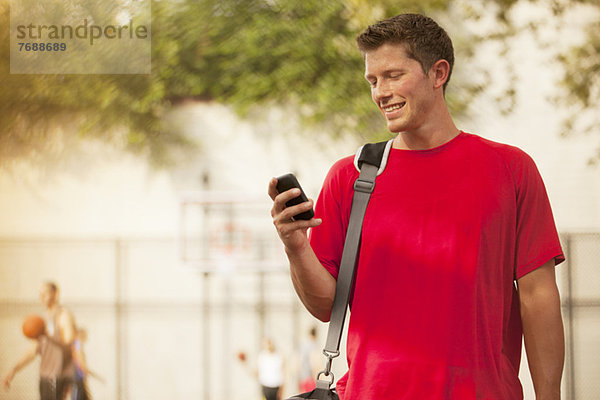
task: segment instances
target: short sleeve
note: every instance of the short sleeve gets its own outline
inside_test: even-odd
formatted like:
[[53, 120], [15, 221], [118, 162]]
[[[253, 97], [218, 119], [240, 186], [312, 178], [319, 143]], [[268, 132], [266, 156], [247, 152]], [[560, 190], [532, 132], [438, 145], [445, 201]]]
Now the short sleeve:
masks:
[[513, 176], [515, 180], [517, 199], [516, 244], [515, 277], [518, 279], [554, 258], [556, 266], [565, 260], [546, 189], [540, 174], [533, 160], [525, 153], [519, 152], [520, 159], [513, 164]]
[[323, 266], [337, 279], [347, 229], [352, 197], [351, 185], [358, 174], [352, 165], [352, 157], [346, 157], [333, 165], [327, 175], [315, 206], [315, 218], [322, 218], [322, 223], [318, 226], [311, 229], [309, 238], [312, 249]]

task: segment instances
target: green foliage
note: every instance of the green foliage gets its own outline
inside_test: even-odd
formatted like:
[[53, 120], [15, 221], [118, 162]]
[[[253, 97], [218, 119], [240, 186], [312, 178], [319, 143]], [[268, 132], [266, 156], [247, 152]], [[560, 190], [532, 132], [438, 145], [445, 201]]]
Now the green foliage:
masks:
[[165, 98], [166, 93], [160, 77], [156, 75], [71, 75], [49, 74], [10, 74], [9, 20], [10, 16], [7, 1], [0, 2], [0, 100], [1, 105], [0, 112], [0, 160], [31, 157], [51, 151], [60, 145], [57, 131], [74, 132], [81, 136], [96, 137], [111, 141], [128, 149], [149, 154], [153, 162], [162, 163], [168, 161], [166, 149], [171, 144], [183, 145], [188, 142], [183, 136], [167, 130], [162, 126], [161, 117], [168, 104]]
[[169, 146], [188, 144], [183, 136], [161, 125], [161, 115], [181, 99], [192, 98], [217, 101], [232, 105], [243, 115], [262, 105], [277, 104], [296, 105], [305, 122], [325, 124], [332, 135], [342, 131], [381, 133], [385, 127], [371, 102], [363, 76], [362, 58], [355, 48], [354, 37], [369, 22], [404, 11], [431, 12], [444, 10], [449, 2], [439, 0], [417, 1], [413, 0], [369, 2], [362, 0], [324, 2], [316, 0], [161, 0], [152, 2], [152, 73], [148, 75], [17, 75], [9, 73], [9, 3], [5, 0], [0, 5], [0, 83], [3, 89], [0, 94], [3, 106], [0, 110], [0, 159], [28, 156], [52, 146], [54, 128], [67, 124], [83, 135], [105, 138], [149, 154], [153, 160], [162, 163], [168, 161]]
[[[153, 0], [152, 5], [152, 74], [146, 75], [9, 75], [9, 14], [7, 0], [0, 0], [0, 129], [0, 160], [12, 157], [27, 157], [48, 147], [54, 127], [69, 125], [82, 135], [104, 138], [149, 155], [154, 162], [169, 162], [169, 148], [191, 144], [181, 134], [162, 124], [162, 115], [175, 104], [189, 98], [222, 102], [231, 105], [242, 115], [248, 115], [261, 106], [276, 104], [295, 106], [305, 123], [322, 125], [329, 134], [351, 132], [373, 139], [385, 134], [385, 124], [370, 99], [369, 91], [363, 77], [363, 61], [355, 46], [355, 37], [367, 24], [401, 12], [419, 12], [442, 18], [450, 13], [457, 0], [332, 0], [327, 2], [313, 0]], [[482, 89], [476, 84], [469, 85], [466, 78], [456, 74], [446, 96], [453, 112], [458, 115], [465, 109], [472, 94]], [[598, 92], [586, 90], [586, 82], [598, 82], [597, 62], [578, 74], [581, 80], [564, 81], [584, 100]], [[488, 0], [503, 28], [498, 36], [501, 41], [511, 29], [507, 11], [520, 0]], [[477, 42], [468, 39], [455, 41], [457, 52], [468, 58]], [[447, 24], [450, 29], [460, 29], [460, 24]], [[587, 50], [598, 56], [598, 46]], [[569, 67], [578, 70], [578, 63], [574, 61]], [[584, 107], [592, 104], [589, 99], [584, 101]], [[472, 18], [480, 17], [474, 11]], [[588, 57], [582, 53], [576, 57]]]
[[[324, 124], [330, 127], [331, 135], [343, 131], [380, 133], [384, 128], [377, 111], [371, 104], [369, 93], [363, 77], [363, 62], [355, 44], [355, 36], [370, 22], [375, 22], [377, 18], [361, 23], [372, 12], [384, 16], [397, 14], [403, 10], [423, 12], [430, 10], [444, 10], [448, 1], [333, 1], [307, 0], [300, 2], [293, 0], [262, 1], [258, 0], [225, 0], [219, 1], [188, 2], [180, 6], [180, 14], [173, 19], [186, 28], [177, 39], [178, 44], [177, 57], [179, 61], [165, 82], [167, 92], [174, 96], [191, 96], [232, 104], [241, 114], [246, 115], [257, 105], [272, 104], [291, 104], [296, 106], [305, 122]], [[191, 25], [189, 21], [201, 21]]]
[[[596, 21], [586, 25], [581, 25], [585, 35], [585, 39], [581, 44], [574, 46], [559, 54], [557, 60], [563, 68], [562, 78], [557, 83], [562, 89], [562, 93], [553, 99], [556, 105], [562, 109], [567, 111], [567, 115], [562, 122], [562, 135], [567, 136], [582, 133], [599, 135], [600, 118], [597, 111], [600, 107], [600, 23]], [[549, 9], [556, 18], [563, 18], [569, 12], [578, 7], [579, 11], [588, 13], [596, 16], [600, 15], [600, 0], [555, 0], [548, 2], [541, 2], [534, 0], [492, 0], [503, 11], [498, 14], [498, 19], [501, 23], [500, 28], [495, 37], [507, 46], [510, 38], [519, 33], [509, 15], [512, 8], [520, 2], [527, 1]], [[513, 98], [517, 91], [513, 84], [506, 87], [507, 98]], [[537, 30], [541, 21], [533, 21], [522, 29]], [[590, 161], [592, 164], [600, 161], [600, 147]]]
[[[569, 107], [572, 112], [565, 122], [563, 128], [563, 134], [567, 135], [576, 132], [581, 132], [599, 134], [598, 128], [600, 121], [597, 111], [600, 107], [600, 22], [595, 22], [586, 28], [586, 39], [584, 44], [573, 47], [559, 58], [564, 67], [564, 71], [561, 83], [564, 89], [565, 96], [556, 101], [562, 106]], [[600, 161], [600, 148], [595, 156], [594, 162]], [[592, 118], [586, 118], [590, 113]]]

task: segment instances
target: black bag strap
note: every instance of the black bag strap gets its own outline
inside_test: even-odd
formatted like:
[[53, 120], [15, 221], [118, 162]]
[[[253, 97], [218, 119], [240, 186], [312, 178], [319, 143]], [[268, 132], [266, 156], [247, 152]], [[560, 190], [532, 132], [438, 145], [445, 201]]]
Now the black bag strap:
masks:
[[385, 168], [392, 143], [392, 139], [388, 141], [375, 143], [369, 143], [359, 148], [355, 157], [355, 166], [360, 172], [363, 162], [376, 166], [378, 170], [377, 176], [381, 174]]
[[[384, 170], [392, 143], [392, 140], [386, 142], [370, 143], [363, 146], [358, 150], [355, 159], [355, 164], [361, 173], [354, 184], [354, 192], [350, 216], [339, 271], [326, 342], [323, 352], [327, 358], [327, 363], [324, 371], [319, 372], [317, 379], [317, 388], [329, 388], [333, 382], [334, 378], [331, 372], [331, 360], [340, 354], [339, 350], [348, 303], [352, 286], [365, 213], [371, 194], [374, 190], [376, 177]], [[319, 379], [323, 373], [330, 381]]]

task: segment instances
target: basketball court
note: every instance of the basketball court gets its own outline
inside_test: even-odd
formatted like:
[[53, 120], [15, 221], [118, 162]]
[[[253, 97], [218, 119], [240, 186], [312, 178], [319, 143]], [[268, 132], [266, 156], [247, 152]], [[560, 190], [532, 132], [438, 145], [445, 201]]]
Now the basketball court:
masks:
[[[54, 280], [60, 286], [61, 302], [73, 312], [79, 325], [88, 331], [85, 349], [89, 364], [104, 380], [89, 378], [89, 385], [94, 398], [111, 400], [142, 399], [260, 400], [259, 384], [237, 358], [244, 351], [249, 364], [255, 362], [263, 338], [271, 336], [286, 359], [284, 395], [297, 393], [298, 351], [314, 321], [299, 303], [291, 285], [286, 260], [270, 219], [270, 200], [266, 197], [248, 197], [238, 193], [206, 192], [183, 194], [179, 206], [178, 236], [174, 237], [140, 237], [44, 238], [0, 239], [0, 373], [2, 377], [31, 343], [22, 333], [22, 324], [25, 316], [44, 312], [38, 300], [39, 285], [46, 280]], [[600, 373], [594, 354], [600, 351], [596, 338], [600, 322], [597, 318], [600, 302], [594, 282], [598, 274], [594, 267], [599, 256], [600, 234], [570, 234], [562, 237], [570, 264], [559, 267], [558, 274], [563, 303], [568, 354], [564, 378], [564, 399], [584, 400], [597, 398], [596, 376]], [[10, 391], [2, 390], [1, 398], [9, 400], [37, 398], [38, 367], [37, 360], [14, 378]], [[341, 377], [346, 368], [343, 355], [334, 362], [334, 376]], [[521, 374], [528, 400], [533, 398], [528, 375], [525, 369]], [[324, 341], [326, 325], [318, 322], [319, 340]]]

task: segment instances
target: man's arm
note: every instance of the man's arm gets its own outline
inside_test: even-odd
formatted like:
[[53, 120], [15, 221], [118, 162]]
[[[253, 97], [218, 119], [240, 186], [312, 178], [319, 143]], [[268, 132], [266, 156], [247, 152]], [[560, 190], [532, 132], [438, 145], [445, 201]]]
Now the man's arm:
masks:
[[71, 346], [75, 339], [75, 320], [73, 315], [67, 308], [62, 308], [58, 320], [58, 325], [61, 335], [61, 340], [63, 345], [67, 346]]
[[560, 299], [555, 277], [555, 262], [553, 258], [542, 266], [520, 278], [517, 282], [526, 353], [537, 400], [558, 400], [561, 396], [561, 381], [565, 354], [564, 333], [560, 305]]
[[70, 352], [73, 343], [75, 339], [75, 333], [76, 327], [74, 318], [71, 312], [65, 308], [61, 308], [58, 315], [57, 324], [60, 334], [59, 338], [57, 339], [47, 334], [45, 336], [48, 341], [64, 348], [65, 350]]
[[269, 195], [274, 201], [271, 215], [278, 234], [284, 246], [286, 254], [290, 263], [290, 273], [293, 285], [300, 299], [310, 313], [321, 321], [325, 322], [329, 320], [335, 292], [336, 280], [323, 266], [317, 258], [308, 241], [307, 232], [308, 228], [317, 226], [321, 223], [321, 219], [301, 220], [293, 221], [292, 216], [312, 208], [314, 202], [310, 201], [291, 207], [285, 207], [285, 203], [300, 194], [300, 190], [294, 189], [279, 194], [276, 188], [278, 179], [274, 178], [270, 181], [268, 191]]
[[29, 364], [35, 359], [37, 352], [38, 342], [36, 341], [13, 367], [4, 378], [3, 381], [5, 387], [8, 388], [10, 387], [10, 384], [16, 373]]

